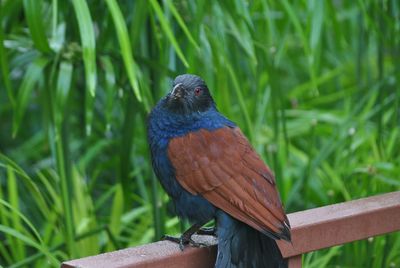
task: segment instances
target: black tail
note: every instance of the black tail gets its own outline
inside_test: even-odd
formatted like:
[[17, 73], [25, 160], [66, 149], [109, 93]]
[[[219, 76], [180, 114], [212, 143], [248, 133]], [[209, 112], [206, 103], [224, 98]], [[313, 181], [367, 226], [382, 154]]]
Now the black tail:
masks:
[[218, 253], [215, 268], [279, 268], [288, 267], [287, 260], [283, 259], [280, 251], [275, 241], [262, 233], [220, 211], [217, 216]]

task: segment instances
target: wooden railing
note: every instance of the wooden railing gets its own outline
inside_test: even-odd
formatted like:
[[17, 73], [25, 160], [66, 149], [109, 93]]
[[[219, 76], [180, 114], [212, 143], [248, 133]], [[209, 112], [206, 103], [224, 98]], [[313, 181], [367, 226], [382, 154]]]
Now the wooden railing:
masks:
[[[289, 268], [301, 268], [301, 256], [305, 253], [329, 247], [388, 233], [400, 230], [400, 191], [380, 195], [294, 213], [288, 215], [292, 228], [292, 244], [283, 241], [278, 243], [284, 257], [289, 258]], [[180, 267], [200, 268], [213, 267], [216, 255], [216, 242], [214, 237], [198, 236], [194, 239], [200, 241], [210, 246], [202, 248], [187, 247], [182, 253], [176, 244], [166, 241], [162, 241], [145, 245], [70, 261], [64, 262], [61, 268], [99, 268], [103, 267], [116, 268], [137, 268], [152, 267], [157, 268]]]

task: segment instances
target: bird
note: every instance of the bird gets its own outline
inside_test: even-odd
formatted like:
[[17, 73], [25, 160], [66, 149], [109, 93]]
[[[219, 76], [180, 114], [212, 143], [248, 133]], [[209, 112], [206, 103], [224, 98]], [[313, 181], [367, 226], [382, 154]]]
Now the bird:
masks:
[[290, 224], [281, 201], [273, 173], [260, 157], [237, 125], [219, 112], [208, 87], [202, 78], [193, 74], [182, 74], [175, 78], [169, 92], [152, 109], [147, 120], [147, 135], [153, 169], [162, 186], [174, 204], [177, 215], [181, 218], [189, 220], [193, 225], [174, 241], [179, 243], [182, 251], [187, 244], [199, 246], [191, 237], [194, 233], [202, 231], [201, 227], [210, 221], [215, 220], [218, 247], [215, 268], [224, 268], [288, 267], [287, 260], [283, 258], [275, 240], [282, 239], [291, 242]]

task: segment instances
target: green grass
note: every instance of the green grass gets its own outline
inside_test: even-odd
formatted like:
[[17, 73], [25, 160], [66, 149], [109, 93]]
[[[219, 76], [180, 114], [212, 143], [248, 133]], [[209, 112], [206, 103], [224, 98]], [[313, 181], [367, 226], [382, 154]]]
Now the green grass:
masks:
[[[400, 189], [400, 5], [397, 0], [337, 1], [260, 1], [189, 1], [167, 0], [105, 1], [83, 0], [64, 1], [54, 0], [2, 0], [0, 7], [0, 150], [0, 265], [7, 267], [57, 267], [61, 261], [150, 242], [158, 239], [165, 233], [179, 233], [184, 226], [174, 215], [172, 207], [152, 172], [146, 138], [146, 115], [157, 100], [170, 89], [171, 81], [177, 74], [189, 72], [201, 75], [207, 82], [221, 111], [238, 124], [264, 159], [274, 169], [286, 208], [290, 212], [345, 201]], [[308, 254], [304, 258], [305, 267], [396, 267], [400, 265], [400, 237], [398, 233], [348, 244]]]

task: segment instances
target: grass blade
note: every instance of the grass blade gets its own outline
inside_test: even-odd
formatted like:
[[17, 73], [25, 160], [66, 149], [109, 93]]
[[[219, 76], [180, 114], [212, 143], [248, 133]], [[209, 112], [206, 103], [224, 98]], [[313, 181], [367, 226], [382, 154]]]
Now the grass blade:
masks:
[[242, 92], [241, 93], [239, 82], [235, 76], [233, 69], [230, 64], [227, 64], [227, 68], [233, 84], [234, 91], [236, 92], [237, 96], [242, 112], [243, 112], [246, 124], [246, 128], [249, 136], [249, 140], [252, 141], [254, 137], [252, 124], [247, 106], [246, 105]]
[[[34, 227], [33, 223], [26, 218], [20, 211], [20, 209], [5, 201], [1, 199], [0, 200], [0, 204], [1, 202], [2, 206], [6, 207], [10, 210], [24, 222], [29, 228], [39, 242], [42, 243], [42, 240], [40, 235], [36, 228]], [[13, 172], [12, 170], [11, 172]]]
[[86, 0], [74, 0], [72, 1], [74, 9], [78, 22], [81, 41], [82, 47], [83, 59], [85, 70], [86, 87], [87, 89], [85, 93], [85, 125], [86, 135], [90, 136], [91, 134], [93, 117], [94, 101], [97, 80], [96, 67], [96, 53], [95, 38], [93, 26], [93, 22], [91, 16]]
[[110, 229], [115, 236], [118, 236], [121, 230], [120, 228], [121, 226], [121, 219], [123, 212], [124, 208], [120, 205], [123, 204], [123, 188], [121, 184], [117, 184], [115, 194], [114, 196], [113, 203], [112, 215], [110, 223]]
[[322, 1], [314, 1], [316, 2], [311, 2], [312, 8], [312, 12], [310, 42], [310, 49], [315, 50], [317, 46], [320, 41], [320, 38], [323, 24], [324, 10], [324, 2]]
[[60, 184], [61, 196], [63, 211], [64, 229], [63, 227], [64, 235], [64, 239], [66, 243], [68, 251], [70, 257], [78, 256], [77, 253], [77, 249], [74, 240], [75, 233], [74, 222], [72, 207], [74, 194], [73, 193], [73, 181], [71, 178], [71, 173], [68, 156], [69, 156], [69, 147], [68, 138], [66, 132], [66, 125], [65, 123], [60, 126], [54, 127], [55, 138], [56, 136], [55, 142], [56, 164], [58, 173], [60, 177]]
[[301, 24], [297, 14], [296, 13], [294, 9], [292, 4], [287, 0], [282, 0], [282, 4], [294, 26], [302, 42], [305, 54], [306, 54], [308, 60], [309, 74], [311, 79], [313, 91], [317, 89], [315, 72], [313, 67], [314, 61], [313, 55], [307, 41], [306, 35]]
[[46, 28], [44, 27], [42, 14], [41, 9], [43, 6], [43, 0], [24, 0], [23, 3], [24, 9], [32, 39], [34, 43], [36, 48], [40, 51], [44, 53], [48, 53], [52, 51], [51, 50], [47, 38], [45, 31]]
[[116, 0], [106, 0], [107, 5], [112, 17], [117, 35], [121, 50], [121, 53], [127, 74], [132, 88], [135, 95], [139, 102], [142, 102], [142, 98], [137, 79], [138, 79], [138, 75], [135, 62], [132, 55], [131, 46], [126, 25], [121, 11]]
[[10, 227], [6, 226], [0, 224], [0, 232], [4, 233], [5, 234], [10, 235], [22, 241], [26, 244], [35, 248], [40, 252], [42, 252], [54, 266], [58, 267], [60, 266], [60, 262], [51, 254], [47, 248], [34, 241], [34, 240]]
[[181, 60], [183, 63], [185, 67], [189, 67], [189, 64], [180, 47], [177, 40], [176, 39], [170, 25], [167, 20], [157, 0], [150, 0], [150, 2], [160, 22], [160, 24], [166, 36], [169, 40], [174, 48], [178, 56]]
[[[3, 28], [5, 27], [0, 27], [0, 65], [2, 76], [3, 81], [7, 91], [8, 97], [13, 107], [15, 106], [15, 101], [14, 94], [13, 94], [11, 82], [9, 74], [10, 73], [9, 68], [8, 60], [4, 46], [4, 32]], [[0, 9], [0, 23], [3, 22], [3, 10], [1, 6]]]
[[112, 118], [115, 100], [115, 96], [117, 95], [116, 78], [114, 67], [110, 58], [106, 56], [102, 56], [101, 59], [102, 66], [105, 74], [104, 77], [106, 99], [105, 108], [106, 128], [105, 133], [109, 133], [111, 129], [112, 122]]
[[88, 90], [93, 98], [95, 95], [96, 83], [97, 79], [96, 70], [96, 55], [95, 36], [93, 27], [93, 23], [89, 9], [86, 0], [74, 0], [72, 1], [77, 20], [78, 22], [81, 41], [83, 52], [83, 58], [85, 69], [86, 85]]
[[63, 119], [65, 112], [65, 107], [69, 93], [69, 92], [71, 85], [72, 76], [73, 70], [73, 65], [69, 62], [64, 61], [60, 65], [59, 70], [56, 87], [56, 110], [54, 114], [55, 118], [55, 121], [56, 125], [60, 125]]
[[199, 45], [198, 45], [187, 26], [182, 17], [177, 10], [171, 0], [167, 0], [166, 2], [173, 15], [177, 21], [177, 22], [182, 29], [188, 39], [193, 46], [198, 50], [200, 49]]
[[43, 70], [48, 62], [47, 59], [40, 57], [30, 64], [26, 72], [23, 80], [19, 89], [17, 98], [16, 107], [13, 123], [13, 138], [17, 135], [23, 116], [27, 107], [30, 95], [35, 86], [42, 76], [43, 74]]
[[[7, 167], [7, 179], [8, 193], [8, 197], [10, 201], [10, 206], [14, 207], [18, 212], [19, 208], [19, 204], [18, 191], [16, 176], [11, 167]], [[22, 241], [13, 239], [11, 241], [12, 253], [15, 253], [14, 257], [16, 260], [20, 260], [24, 258], [26, 254]], [[20, 218], [15, 212], [15, 210], [11, 210], [10, 217], [11, 222], [11, 226], [16, 230], [20, 232], [23, 230]]]

